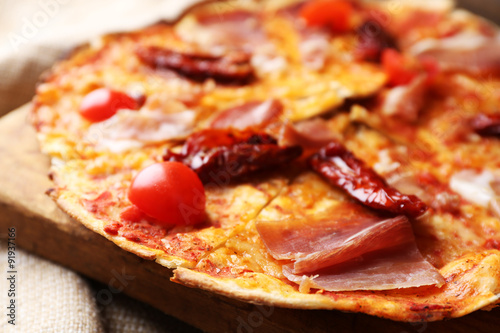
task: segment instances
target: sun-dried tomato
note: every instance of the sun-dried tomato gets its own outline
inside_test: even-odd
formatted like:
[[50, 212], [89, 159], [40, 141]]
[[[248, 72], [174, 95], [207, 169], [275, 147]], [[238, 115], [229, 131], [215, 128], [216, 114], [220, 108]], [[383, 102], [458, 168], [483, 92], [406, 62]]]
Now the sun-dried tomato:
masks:
[[355, 50], [355, 54], [358, 59], [377, 62], [380, 62], [382, 51], [387, 48], [393, 49], [397, 49], [397, 45], [394, 37], [387, 32], [380, 23], [375, 20], [366, 20], [357, 30], [358, 42]]
[[206, 129], [191, 135], [184, 145], [180, 153], [175, 153], [169, 150], [162, 158], [166, 161], [177, 161], [185, 164], [195, 171], [204, 183], [213, 182], [219, 183], [222, 179], [227, 181], [258, 171], [287, 163], [302, 155], [302, 148], [298, 146], [279, 146], [276, 139], [265, 133], [257, 133], [249, 130], [241, 131], [226, 129]]
[[192, 80], [201, 82], [211, 78], [218, 83], [225, 84], [243, 85], [249, 83], [255, 78], [253, 68], [250, 63], [250, 58], [248, 54], [241, 52], [234, 52], [221, 56], [217, 56], [205, 54], [200, 54], [182, 53], [174, 50], [152, 46], [138, 48], [136, 52], [140, 60], [149, 66], [155, 69], [168, 69]]
[[478, 134], [482, 136], [487, 136], [500, 137], [500, 114], [489, 115], [481, 114], [473, 118], [471, 122], [472, 129]]
[[341, 187], [351, 196], [367, 206], [375, 209], [397, 214], [403, 214], [412, 217], [417, 217], [423, 214], [427, 210], [427, 206], [417, 197], [413, 195], [405, 195], [388, 185], [385, 180], [369, 167], [361, 160], [357, 158], [342, 145], [334, 141], [323, 148], [316, 154], [311, 157], [309, 161], [312, 168], [326, 179], [333, 185]]

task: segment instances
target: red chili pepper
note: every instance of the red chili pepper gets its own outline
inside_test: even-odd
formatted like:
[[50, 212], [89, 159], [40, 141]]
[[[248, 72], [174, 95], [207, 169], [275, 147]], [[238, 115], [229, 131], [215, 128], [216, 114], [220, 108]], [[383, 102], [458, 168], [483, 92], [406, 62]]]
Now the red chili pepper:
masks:
[[397, 214], [403, 214], [412, 217], [417, 217], [423, 214], [427, 210], [427, 206], [420, 199], [414, 195], [405, 195], [388, 185], [383, 178], [370, 168], [362, 161], [358, 159], [342, 145], [337, 142], [332, 142], [311, 157], [309, 161], [311, 166], [314, 170], [325, 178], [333, 185], [338, 186], [345, 190], [349, 195], [367, 206], [375, 209]]

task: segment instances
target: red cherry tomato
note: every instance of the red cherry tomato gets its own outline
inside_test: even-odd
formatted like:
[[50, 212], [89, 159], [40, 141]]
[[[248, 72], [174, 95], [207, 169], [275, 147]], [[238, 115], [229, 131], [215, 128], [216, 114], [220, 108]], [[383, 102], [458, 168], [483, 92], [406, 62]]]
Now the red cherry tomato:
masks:
[[351, 17], [353, 13], [353, 6], [349, 1], [343, 0], [317, 0], [308, 3], [303, 6], [301, 10], [300, 15], [306, 22], [308, 25], [315, 26], [329, 26], [333, 32], [342, 33], [349, 31], [351, 28]]
[[440, 69], [439, 65], [435, 59], [431, 57], [425, 57], [421, 59], [420, 60], [423, 68], [428, 75], [427, 79], [426, 81], [427, 85], [431, 85], [439, 74], [441, 70]]
[[147, 215], [157, 220], [157, 222], [163, 225], [192, 225], [200, 223], [205, 220], [205, 207], [206, 199], [203, 185], [196, 173], [182, 163], [176, 162], [160, 162], [152, 165], [140, 171], [133, 180], [128, 193], [129, 200]]
[[385, 71], [388, 76], [389, 84], [393, 86], [404, 85], [409, 83], [420, 73], [417, 69], [410, 66], [402, 54], [397, 51], [393, 49], [385, 49], [382, 54], [381, 59], [382, 65]]
[[106, 88], [99, 88], [88, 93], [83, 99], [80, 105], [80, 112], [83, 117], [92, 122], [99, 122], [107, 119], [111, 117], [120, 109], [136, 109], [138, 103], [131, 97], [124, 93]]
[[427, 73], [426, 84], [431, 85], [439, 74], [440, 70], [438, 63], [433, 57], [425, 57], [418, 59], [413, 59], [406, 57], [394, 49], [384, 49], [381, 58], [382, 65], [387, 75], [388, 75], [389, 85], [394, 86], [409, 84], [414, 78], [421, 74]]

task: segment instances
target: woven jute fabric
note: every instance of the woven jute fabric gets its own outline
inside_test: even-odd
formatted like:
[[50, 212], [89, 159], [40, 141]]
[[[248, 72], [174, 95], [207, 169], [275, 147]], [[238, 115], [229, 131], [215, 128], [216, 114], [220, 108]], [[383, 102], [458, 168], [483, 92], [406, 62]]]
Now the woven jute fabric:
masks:
[[[5, 315], [3, 310], [0, 331], [5, 332], [105, 332], [100, 316], [98, 307], [93, 296], [93, 291], [85, 280], [71, 271], [19, 249], [16, 249], [15, 260], [15, 274], [5, 273], [6, 277], [0, 278], [0, 303], [5, 310], [11, 299], [15, 299], [15, 325], [9, 323], [10, 318]], [[0, 248], [1, 272], [8, 272], [6, 243], [3, 240]], [[11, 275], [15, 275], [14, 287], [7, 278]], [[14, 290], [14, 297], [8, 297], [8, 290]]]
[[104, 33], [133, 30], [156, 22], [160, 20], [169, 20], [177, 17], [182, 10], [198, 0], [108, 0], [104, 1], [92, 0], [0, 0], [0, 116], [29, 101], [34, 94], [36, 83], [41, 73], [52, 65], [54, 61], [68, 53], [71, 49]]
[[[0, 116], [29, 101], [32, 97], [40, 74], [75, 47], [105, 33], [133, 30], [161, 20], [174, 18], [195, 0], [111, 0], [102, 1], [92, 0], [0, 0]], [[194, 329], [140, 302], [133, 300], [122, 294], [113, 294], [113, 299], [103, 302], [98, 298], [99, 293], [105, 286], [85, 278], [70, 270], [17, 248], [15, 261], [16, 275], [15, 288], [16, 318], [15, 325], [8, 324], [7, 307], [11, 298], [7, 295], [10, 288], [7, 246], [3, 239], [0, 243], [0, 308], [0, 332], [187, 332], [194, 332]], [[8, 230], [1, 230], [2, 239]]]
[[[154, 333], [167, 332], [172, 333], [189, 332], [197, 332], [197, 330], [147, 305], [132, 299], [122, 294], [113, 294], [111, 299], [99, 297], [101, 291], [106, 290], [106, 286], [89, 280], [70, 270], [18, 248], [15, 252], [15, 273], [11, 274], [8, 263], [7, 242], [3, 240], [0, 243], [0, 270], [4, 275], [0, 280], [0, 304], [2, 308], [0, 324], [0, 332], [10, 333], [17, 332], [35, 333], [64, 332], [129, 333], [148, 332]], [[15, 299], [15, 325], [9, 324], [8, 307], [11, 299]], [[14, 282], [8, 279], [11, 275], [15, 275]], [[14, 294], [9, 296], [9, 290], [13, 290]]]

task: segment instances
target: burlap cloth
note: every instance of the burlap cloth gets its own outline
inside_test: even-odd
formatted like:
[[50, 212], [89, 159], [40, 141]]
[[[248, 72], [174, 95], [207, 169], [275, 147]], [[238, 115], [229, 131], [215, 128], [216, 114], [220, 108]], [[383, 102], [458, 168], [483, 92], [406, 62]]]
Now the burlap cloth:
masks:
[[[165, 18], [173, 17], [195, 0], [108, 0], [104, 1], [90, 0], [0, 0], [0, 116], [30, 100], [39, 74], [73, 47], [103, 33], [135, 29]], [[8, 324], [7, 311], [9, 282], [7, 278], [7, 252], [5, 240], [0, 243], [0, 332], [187, 332], [195, 332], [196, 330], [146, 305], [116, 293], [109, 304], [99, 304], [95, 297], [104, 286], [83, 277], [74, 272], [17, 248], [16, 255], [17, 280], [16, 293], [17, 310], [15, 326]], [[5, 237], [6, 230], [1, 230], [1, 237]]]

